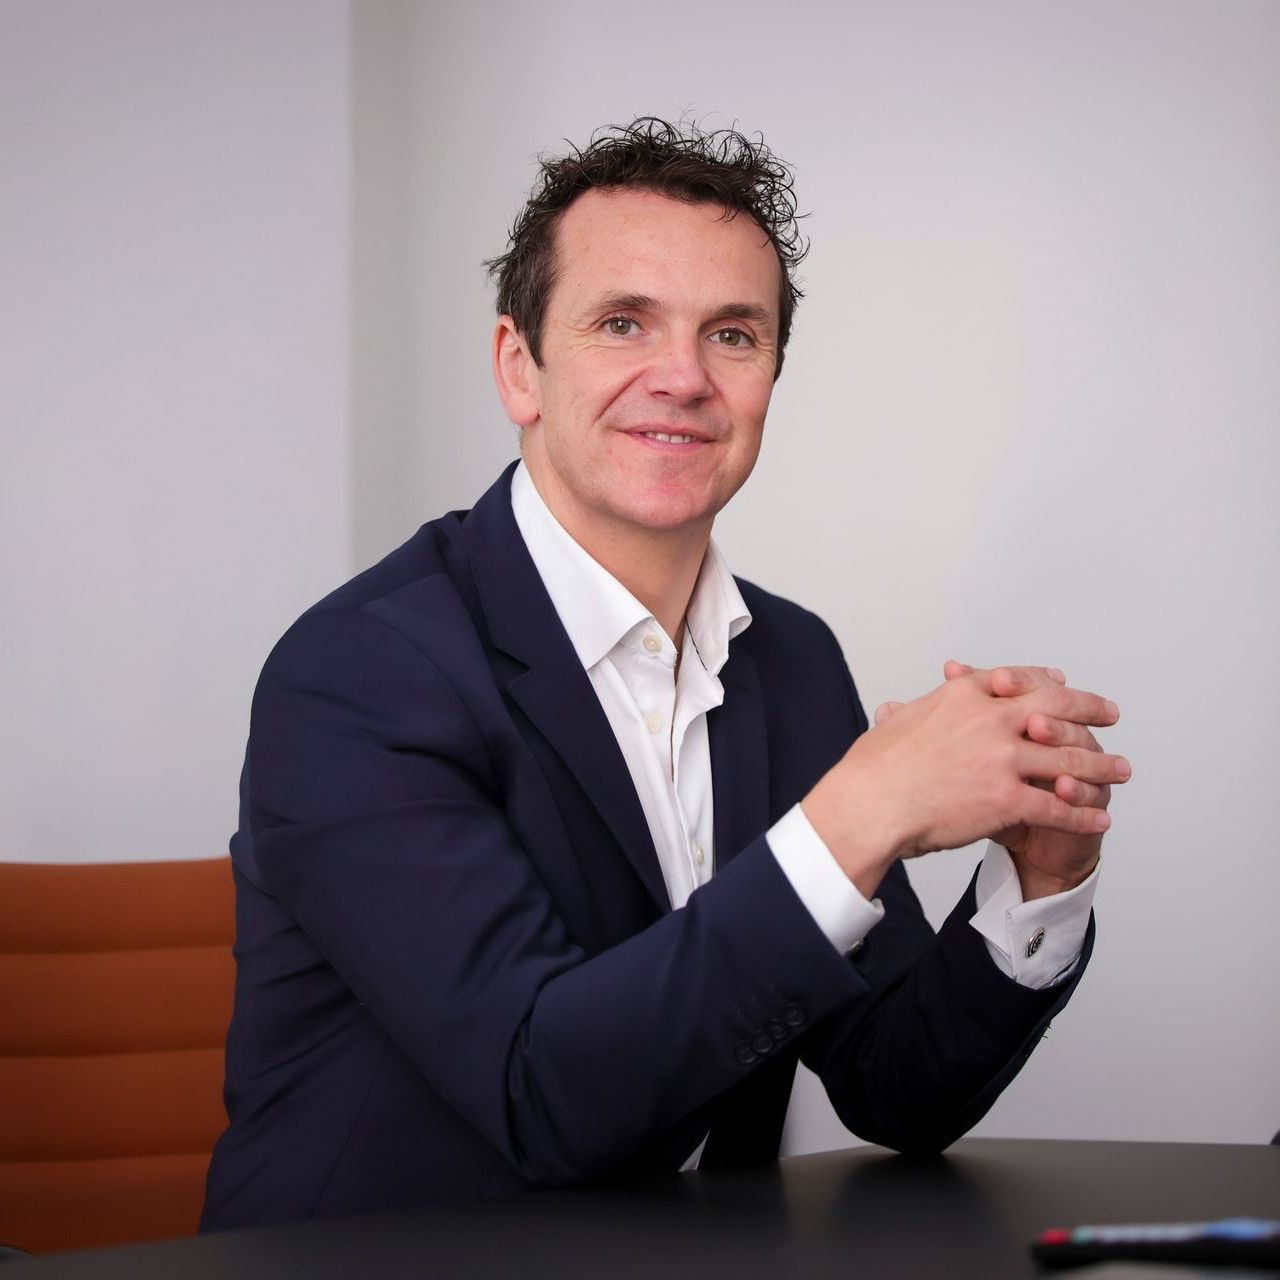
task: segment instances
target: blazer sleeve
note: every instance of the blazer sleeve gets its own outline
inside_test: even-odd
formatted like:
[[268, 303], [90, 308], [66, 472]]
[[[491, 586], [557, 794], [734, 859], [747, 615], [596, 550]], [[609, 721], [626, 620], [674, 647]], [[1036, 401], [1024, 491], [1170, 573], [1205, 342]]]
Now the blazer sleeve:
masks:
[[749, 1046], [762, 1036], [780, 1050], [826, 1015], [868, 992], [867, 980], [835, 953], [791, 890], [761, 835], [679, 911], [590, 959], [571, 939], [505, 812], [492, 739], [432, 659], [384, 621], [359, 610], [328, 609], [305, 615], [272, 652], [255, 695], [244, 786], [253, 876], [284, 908], [434, 1091], [529, 1180], [547, 1184], [576, 1182], [613, 1170], [672, 1125], [743, 1078], [761, 1055]]
[[909, 890], [900, 864], [892, 874], [903, 886], [881, 886], [887, 913], [853, 961], [873, 990], [860, 1009], [833, 1013], [802, 1042], [802, 1059], [819, 1075], [835, 1110], [847, 1128], [867, 1140], [907, 1152], [937, 1152], [951, 1144], [981, 1119], [1022, 1066], [1075, 989], [1093, 947], [1094, 926], [1091, 918], [1079, 965], [1068, 980], [1045, 990], [1029, 990], [1002, 973], [992, 961], [981, 937], [969, 922], [975, 910], [973, 882], [935, 936], [906, 938], [910, 925], [878, 937]]

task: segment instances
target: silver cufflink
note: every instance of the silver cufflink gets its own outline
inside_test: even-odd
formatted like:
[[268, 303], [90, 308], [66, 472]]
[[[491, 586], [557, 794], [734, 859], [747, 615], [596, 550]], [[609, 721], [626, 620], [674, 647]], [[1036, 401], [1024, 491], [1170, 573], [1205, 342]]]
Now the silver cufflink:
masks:
[[1026, 949], [1026, 957], [1029, 958], [1035, 955], [1042, 945], [1045, 935], [1045, 931], [1043, 927], [1039, 927], [1029, 940]]

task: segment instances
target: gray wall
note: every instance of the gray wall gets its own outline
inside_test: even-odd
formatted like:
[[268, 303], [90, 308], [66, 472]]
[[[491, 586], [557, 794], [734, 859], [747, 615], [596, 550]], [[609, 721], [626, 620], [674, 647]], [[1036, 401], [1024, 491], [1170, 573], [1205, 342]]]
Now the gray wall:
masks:
[[0, 567], [3, 758], [0, 762], [0, 850], [3, 856], [52, 859], [208, 856], [223, 851], [233, 825], [252, 681], [272, 641], [301, 609], [348, 573], [350, 562], [349, 70], [347, 6], [336, 1], [286, 5], [234, 0], [197, 6], [160, 0], [33, 0], [5, 5], [0, 24]]
[[[194, 8], [122, 0], [111, 7], [63, 2], [10, 8], [0, 78], [5, 138], [5, 285], [3, 412], [3, 559], [6, 730], [0, 838], [11, 857], [217, 850], [234, 822], [234, 783], [253, 675], [275, 633], [309, 600], [447, 507], [468, 505], [516, 449], [488, 380], [490, 302], [478, 261], [499, 250], [539, 150], [640, 112], [694, 115], [759, 131], [796, 167], [814, 252], [759, 471], [722, 519], [718, 537], [736, 570], [823, 613], [839, 634], [868, 705], [936, 684], [942, 660], [1051, 662], [1120, 701], [1125, 720], [1107, 739], [1135, 761], [1135, 781], [1117, 797], [1098, 906], [1100, 942], [1083, 989], [980, 1131], [991, 1134], [1261, 1141], [1280, 1123], [1280, 1012], [1271, 939], [1280, 887], [1275, 742], [1280, 524], [1270, 497], [1280, 414], [1279, 8], [1272, 3], [886, 4], [585, 5], [238, 4]], [[946, 914], [977, 854], [937, 855], [910, 869], [932, 918]], [[805, 1080], [788, 1131], [792, 1150], [835, 1145], [842, 1131]]]

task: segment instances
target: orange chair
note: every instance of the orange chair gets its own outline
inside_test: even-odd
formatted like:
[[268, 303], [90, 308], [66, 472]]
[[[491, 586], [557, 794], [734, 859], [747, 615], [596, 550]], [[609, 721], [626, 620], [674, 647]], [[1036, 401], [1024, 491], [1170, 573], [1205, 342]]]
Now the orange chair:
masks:
[[226, 1122], [222, 1105], [223, 1047], [233, 996], [234, 895], [229, 859], [199, 861], [73, 865], [0, 863], [0, 1243], [38, 1252], [191, 1234], [197, 1227], [210, 1151]]

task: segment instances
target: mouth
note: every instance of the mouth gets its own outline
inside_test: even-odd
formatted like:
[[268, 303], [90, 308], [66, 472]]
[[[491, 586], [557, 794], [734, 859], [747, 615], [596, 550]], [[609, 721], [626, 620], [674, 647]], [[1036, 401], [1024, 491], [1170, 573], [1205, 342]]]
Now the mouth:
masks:
[[632, 428], [625, 433], [633, 438], [665, 446], [681, 446], [685, 447], [709, 443], [712, 437], [702, 431], [674, 431], [655, 428]]

